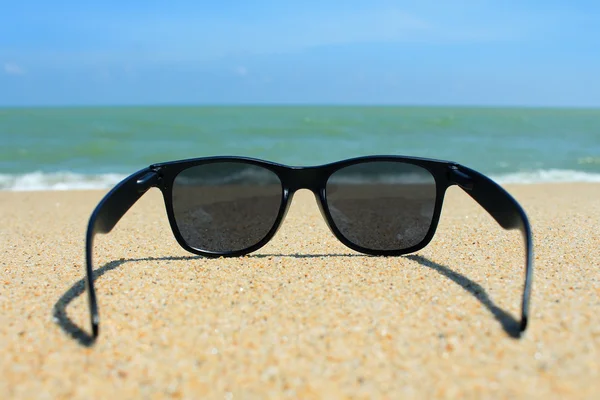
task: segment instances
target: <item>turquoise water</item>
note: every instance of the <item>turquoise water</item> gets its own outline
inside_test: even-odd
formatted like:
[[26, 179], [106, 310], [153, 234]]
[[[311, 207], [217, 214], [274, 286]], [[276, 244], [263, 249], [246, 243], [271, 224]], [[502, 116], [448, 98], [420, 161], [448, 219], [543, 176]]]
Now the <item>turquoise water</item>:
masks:
[[501, 182], [600, 181], [600, 110], [568, 109], [405, 107], [268, 106], [220, 107], [153, 107], [0, 109], [0, 189], [52, 189], [108, 187], [123, 176], [152, 163], [178, 159], [215, 155], [241, 155], [261, 158], [291, 165], [313, 165], [367, 154], [399, 154], [453, 160], [491, 175]]

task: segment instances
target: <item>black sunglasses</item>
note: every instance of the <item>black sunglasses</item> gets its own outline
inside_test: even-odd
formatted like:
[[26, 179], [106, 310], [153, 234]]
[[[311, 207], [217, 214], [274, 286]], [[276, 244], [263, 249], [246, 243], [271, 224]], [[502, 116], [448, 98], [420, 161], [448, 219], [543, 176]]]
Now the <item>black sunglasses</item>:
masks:
[[98, 337], [99, 319], [93, 276], [92, 255], [93, 240], [96, 233], [108, 233], [136, 201], [153, 186], [162, 191], [170, 224], [176, 239], [183, 248], [193, 253], [207, 257], [240, 256], [261, 248], [274, 236], [285, 216], [294, 193], [299, 189], [307, 189], [313, 192], [325, 221], [335, 236], [349, 248], [369, 255], [392, 256], [414, 252], [426, 246], [431, 240], [438, 224], [445, 192], [449, 186], [458, 185], [479, 204], [505, 229], [519, 229], [523, 234], [526, 250], [526, 263], [520, 327], [521, 332], [526, 330], [533, 271], [533, 249], [531, 229], [525, 212], [512, 196], [489, 178], [473, 170], [453, 162], [401, 156], [368, 156], [312, 167], [292, 167], [256, 159], [239, 157], [209, 157], [155, 164], [131, 175], [115, 186], [99, 203], [90, 217], [86, 239], [86, 279], [93, 337]]

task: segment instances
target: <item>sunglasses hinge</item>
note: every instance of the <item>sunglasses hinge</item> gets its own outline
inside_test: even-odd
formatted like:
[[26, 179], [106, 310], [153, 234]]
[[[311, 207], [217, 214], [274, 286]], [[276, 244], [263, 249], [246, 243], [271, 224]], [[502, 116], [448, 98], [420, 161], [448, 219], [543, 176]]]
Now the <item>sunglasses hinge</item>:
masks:
[[144, 175], [136, 181], [137, 189], [139, 193], [144, 193], [152, 187], [158, 187], [160, 180], [160, 175], [154, 171], [150, 171]]
[[450, 179], [452, 183], [456, 184], [465, 190], [472, 190], [474, 187], [474, 183], [471, 177], [465, 173], [459, 170], [457, 166], [450, 166]]

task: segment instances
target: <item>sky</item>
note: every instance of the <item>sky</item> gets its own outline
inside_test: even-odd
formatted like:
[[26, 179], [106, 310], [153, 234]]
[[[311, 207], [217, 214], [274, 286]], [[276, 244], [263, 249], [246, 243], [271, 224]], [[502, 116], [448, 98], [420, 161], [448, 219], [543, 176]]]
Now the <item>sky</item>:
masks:
[[146, 0], [114, 0], [92, 1], [68, 0], [22, 0], [3, 2], [0, 11], [0, 106], [239, 104], [366, 104], [503, 106], [600, 107], [600, 3], [596, 0], [499, 0], [340, 1], [290, 0], [286, 1], [176, 0], [165, 2]]

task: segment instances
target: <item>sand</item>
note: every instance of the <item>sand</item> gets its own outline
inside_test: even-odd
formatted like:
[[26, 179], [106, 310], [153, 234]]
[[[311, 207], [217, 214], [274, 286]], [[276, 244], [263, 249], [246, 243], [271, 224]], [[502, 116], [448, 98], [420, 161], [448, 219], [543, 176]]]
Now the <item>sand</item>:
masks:
[[143, 197], [109, 235], [98, 236], [95, 251], [101, 324], [99, 341], [90, 346], [87, 300], [82, 286], [84, 237], [87, 219], [103, 192], [0, 192], [0, 398], [367, 398], [480, 397], [594, 398], [600, 391], [600, 184], [507, 185], [528, 212], [534, 231], [536, 269], [529, 329], [521, 339], [513, 338], [523, 278], [523, 253], [520, 233], [504, 231], [459, 188], [449, 190], [436, 237], [430, 245], [412, 256], [389, 258], [364, 256], [347, 249], [328, 232], [311, 194], [299, 192], [281, 229], [271, 243], [253, 255], [234, 259], [202, 259], [182, 251], [171, 234], [160, 193], [156, 189]]

